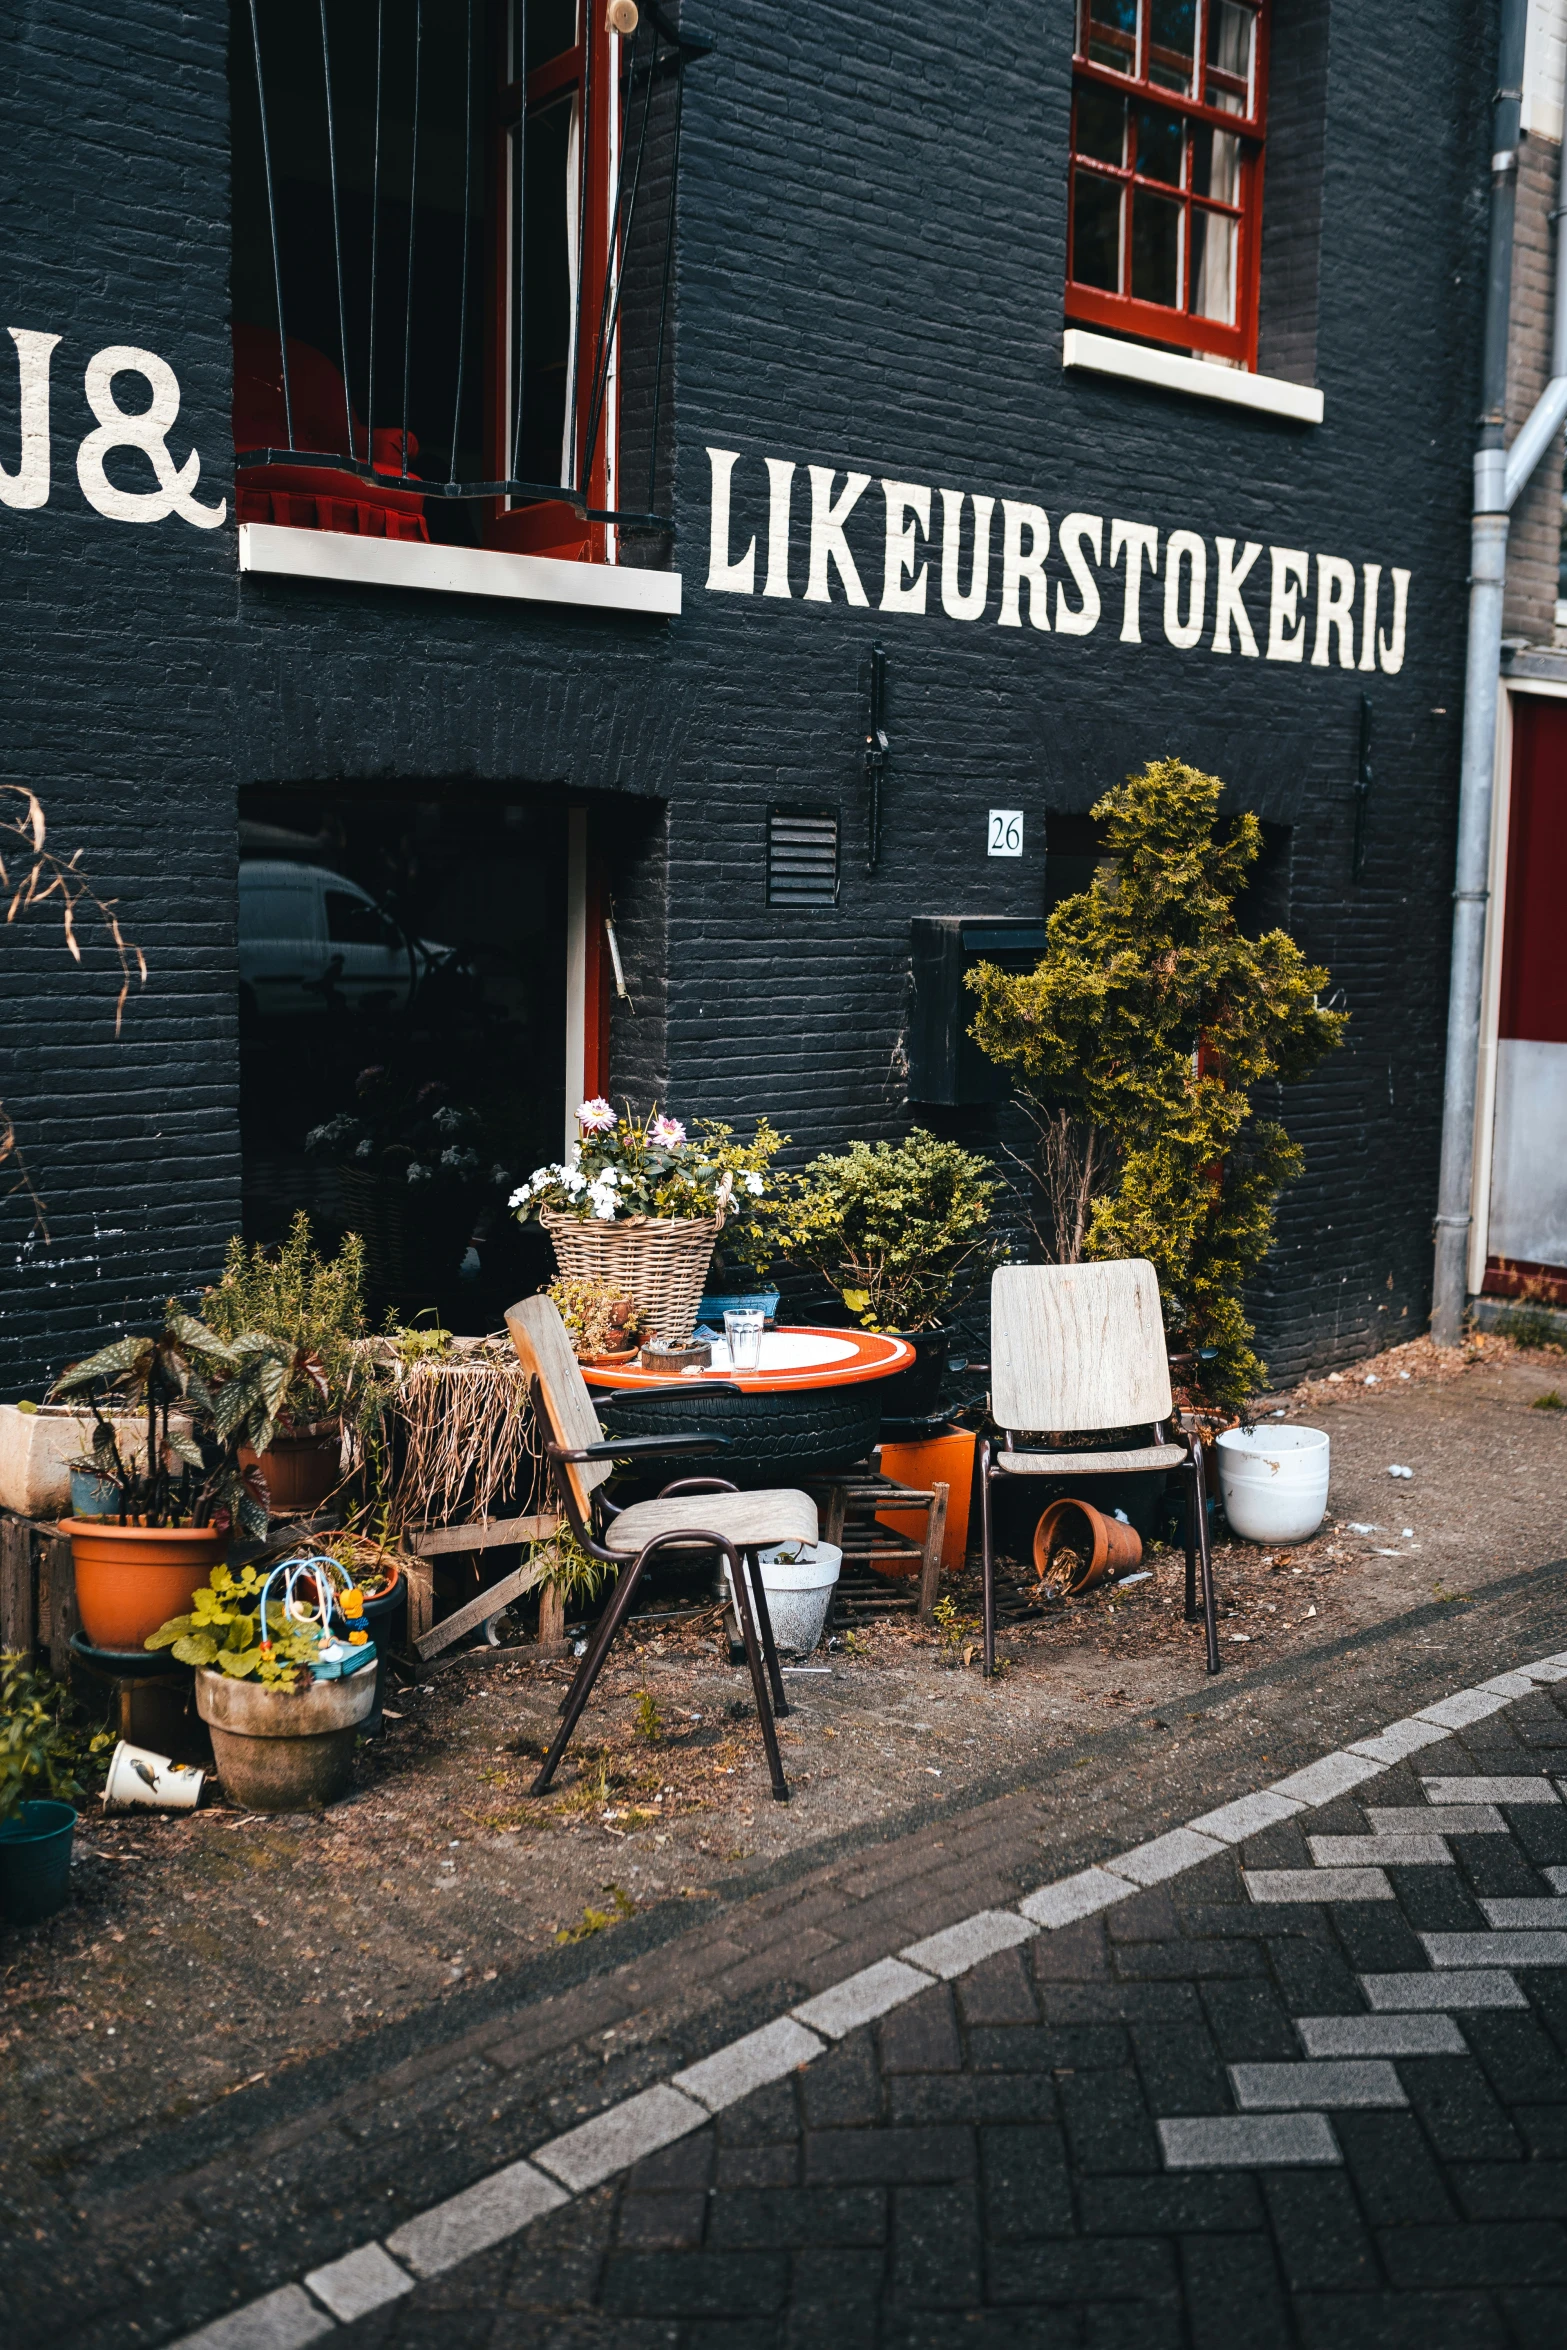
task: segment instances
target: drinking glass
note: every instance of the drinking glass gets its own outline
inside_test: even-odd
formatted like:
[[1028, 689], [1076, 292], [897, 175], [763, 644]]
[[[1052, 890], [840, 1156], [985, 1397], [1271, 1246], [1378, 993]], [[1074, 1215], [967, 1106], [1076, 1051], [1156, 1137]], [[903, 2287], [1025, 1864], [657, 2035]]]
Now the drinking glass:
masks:
[[761, 1345], [766, 1315], [759, 1309], [725, 1310], [724, 1321], [731, 1370], [737, 1373], [758, 1371], [761, 1366]]

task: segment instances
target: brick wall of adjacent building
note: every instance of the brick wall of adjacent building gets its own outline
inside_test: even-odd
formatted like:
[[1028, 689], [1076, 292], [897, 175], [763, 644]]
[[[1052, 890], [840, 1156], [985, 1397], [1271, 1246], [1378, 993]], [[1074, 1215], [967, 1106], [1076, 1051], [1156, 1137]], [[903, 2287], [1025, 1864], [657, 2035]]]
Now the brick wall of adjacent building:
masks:
[[[5, 1202], [0, 1391], [13, 1392], [101, 1331], [213, 1272], [237, 1214], [235, 800], [244, 782], [482, 778], [587, 798], [609, 852], [635, 1013], [616, 1011], [612, 1078], [689, 1116], [772, 1115], [800, 1151], [905, 1129], [909, 920], [914, 913], [1037, 912], [1048, 814], [1083, 810], [1127, 768], [1174, 751], [1224, 776], [1236, 804], [1292, 828], [1292, 925], [1354, 1014], [1348, 1048], [1282, 1105], [1309, 1156], [1256, 1301], [1276, 1375], [1348, 1357], [1425, 1320], [1439, 1121], [1493, 17], [1486, 0], [1434, 0], [1393, 39], [1371, 12], [1294, 0], [1300, 55], [1324, 93], [1315, 318], [1295, 321], [1327, 403], [1318, 427], [1061, 370], [1071, 0], [869, 12], [822, 0], [687, 1], [685, 27], [714, 47], [686, 76], [672, 386], [683, 616], [674, 623], [236, 576], [234, 530], [110, 523], [85, 506], [73, 478], [86, 358], [111, 342], [161, 351], [182, 385], [175, 449], [200, 448], [202, 496], [223, 494], [228, 466], [226, 16], [212, 0], [26, 10], [3, 35], [8, 157], [0, 183], [1, 324], [58, 332], [54, 490], [45, 508], [0, 511], [3, 755], [120, 906], [152, 972], [114, 1043], [110, 975], [68, 965], [39, 922], [4, 941], [3, 1086], [50, 1210], [50, 1240], [31, 1238], [22, 1201]], [[1161, 628], [1162, 575], [1144, 582], [1142, 645], [1119, 640], [1120, 573], [1102, 567], [1106, 617], [1091, 637], [997, 626], [997, 590], [977, 623], [880, 610], [882, 478], [956, 488], [1156, 526], [1249, 540], [1381, 564], [1384, 630], [1392, 565], [1411, 571], [1407, 654], [1398, 675], [1176, 650]], [[766, 541], [766, 455], [797, 460], [789, 599], [708, 592], [709, 446], [737, 451], [733, 539]], [[789, 913], [765, 904], [766, 812], [775, 802], [840, 808], [843, 884], [836, 908]], [[872, 476], [849, 530], [870, 602], [805, 601], [807, 464]], [[861, 752], [871, 643], [887, 647], [891, 749], [881, 862], [867, 871]], [[1356, 878], [1353, 798], [1363, 693], [1372, 699], [1376, 776]], [[989, 808], [1025, 811], [1023, 858], [985, 856]], [[0, 457], [15, 462], [15, 392], [0, 338]], [[994, 1112], [931, 1121], [999, 1147]], [[1247, 592], [1265, 637], [1267, 552]]]
[[[1561, 144], [1545, 135], [1525, 135], [1520, 146], [1510, 300], [1507, 387], [1507, 437], [1510, 442], [1526, 419], [1551, 375], [1556, 241], [1560, 225], [1553, 217], [1561, 198]], [[1539, 645], [1553, 642], [1560, 556], [1564, 442], [1559, 433], [1512, 511], [1509, 535], [1507, 584], [1504, 602], [1504, 633]]]

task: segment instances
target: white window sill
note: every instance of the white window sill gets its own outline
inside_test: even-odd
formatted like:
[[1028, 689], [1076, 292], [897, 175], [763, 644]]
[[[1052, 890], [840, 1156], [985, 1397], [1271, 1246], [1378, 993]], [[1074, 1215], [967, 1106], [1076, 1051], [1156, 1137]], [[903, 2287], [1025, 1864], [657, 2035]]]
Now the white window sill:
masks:
[[1318, 425], [1324, 417], [1324, 396], [1319, 389], [1232, 368], [1069, 326], [1063, 337], [1062, 368], [1081, 369], [1280, 416], [1296, 422]]
[[239, 525], [239, 570], [346, 583], [579, 606], [672, 618], [681, 611], [682, 581], [678, 573], [442, 545], [424, 545], [348, 534], [256, 523]]

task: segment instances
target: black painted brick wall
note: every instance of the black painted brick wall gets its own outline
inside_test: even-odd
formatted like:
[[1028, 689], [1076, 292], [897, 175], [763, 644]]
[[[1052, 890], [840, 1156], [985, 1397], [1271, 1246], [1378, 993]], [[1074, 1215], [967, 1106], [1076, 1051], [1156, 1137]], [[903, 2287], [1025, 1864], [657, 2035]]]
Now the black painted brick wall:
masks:
[[[1419, 1328], [1428, 1307], [1457, 755], [1492, 0], [1417, 0], [1392, 39], [1375, 13], [1336, 7], [1328, 56], [1316, 358], [1327, 418], [1315, 429], [1060, 371], [1071, 0], [871, 11], [815, 0], [687, 1], [685, 27], [715, 47], [687, 76], [673, 361], [683, 618], [669, 625], [451, 598], [237, 578], [233, 530], [109, 523], [86, 507], [73, 477], [86, 359], [105, 343], [145, 344], [176, 367], [184, 406], [171, 445], [201, 449], [203, 497], [228, 487], [226, 10], [215, 0], [14, 10], [0, 33], [2, 326], [57, 331], [53, 494], [39, 511], [0, 510], [4, 773], [32, 782], [148, 953], [152, 976], [113, 1043], [111, 978], [70, 966], [38, 917], [4, 939], [0, 1078], [49, 1208], [51, 1241], [29, 1240], [24, 1202], [5, 1202], [0, 1392], [16, 1393], [112, 1323], [212, 1274], [238, 1211], [234, 997], [235, 792], [244, 781], [483, 776], [588, 796], [609, 847], [636, 1017], [616, 1016], [614, 1082], [688, 1116], [772, 1113], [802, 1149], [901, 1130], [909, 916], [1038, 909], [1046, 811], [1083, 808], [1125, 768], [1174, 750], [1224, 774], [1237, 801], [1294, 827], [1293, 927], [1355, 1012], [1350, 1048], [1284, 1107], [1309, 1156], [1257, 1299], [1276, 1376]], [[1396, 679], [1173, 651], [1149, 580], [1142, 647], [1118, 643], [1119, 575], [1091, 638], [1002, 629], [976, 624], [880, 613], [880, 493], [868, 491], [851, 526], [872, 608], [803, 602], [807, 461], [1114, 515], [1412, 567], [1409, 657]], [[765, 532], [764, 454], [797, 458], [792, 602], [706, 593], [708, 444], [737, 450], [735, 539]], [[765, 811], [774, 800], [841, 805], [844, 885], [837, 910], [792, 914], [765, 907]], [[880, 870], [866, 874], [859, 752], [871, 641], [888, 647], [893, 754]], [[1350, 882], [1351, 785], [1362, 686], [1376, 701], [1377, 783], [1363, 880]], [[1016, 864], [984, 857], [985, 809], [1024, 808], [1029, 852]], [[0, 458], [15, 463], [15, 369], [0, 337]], [[988, 1138], [994, 1118], [948, 1121]], [[605, 823], [607, 794], [637, 803]]]

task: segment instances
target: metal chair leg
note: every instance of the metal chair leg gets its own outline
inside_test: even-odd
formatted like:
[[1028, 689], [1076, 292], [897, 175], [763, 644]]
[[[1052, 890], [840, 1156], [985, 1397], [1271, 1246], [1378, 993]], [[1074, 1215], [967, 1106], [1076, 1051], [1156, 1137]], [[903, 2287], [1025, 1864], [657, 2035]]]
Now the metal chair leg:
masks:
[[989, 1442], [982, 1439], [979, 1449], [979, 1481], [981, 1505], [982, 1560], [983, 1671], [986, 1678], [993, 1676], [995, 1663], [995, 1615], [990, 1462], [991, 1456]]
[[786, 1717], [790, 1711], [783, 1683], [763, 1577], [754, 1552], [747, 1550], [741, 1553], [750, 1586], [756, 1620], [773, 1696], [773, 1710], [778, 1718]]
[[1216, 1622], [1216, 1599], [1213, 1581], [1206, 1509], [1204, 1458], [1201, 1437], [1193, 1438], [1192, 1462], [1194, 1499], [1200, 1560], [1207, 1657], [1207, 1670], [1210, 1675], [1219, 1673], [1220, 1663]]
[[1187, 1623], [1196, 1621], [1198, 1613], [1197, 1592], [1197, 1565], [1198, 1543], [1197, 1518], [1200, 1507], [1195, 1476], [1190, 1459], [1188, 1463], [1188, 1491], [1185, 1497], [1185, 1593], [1184, 1612]]
[[765, 1668], [752, 1611], [748, 1580], [736, 1549], [726, 1542], [723, 1547], [728, 1557], [742, 1636], [754, 1690], [771, 1779], [774, 1798], [781, 1802], [789, 1801], [789, 1789], [784, 1775], [770, 1700]]
[[562, 1712], [561, 1725], [529, 1793], [534, 1796], [545, 1794], [608, 1654], [609, 1648], [625, 1617], [647, 1559], [659, 1545], [653, 1544], [640, 1553], [619, 1579], [596, 1636], [569, 1691]]

